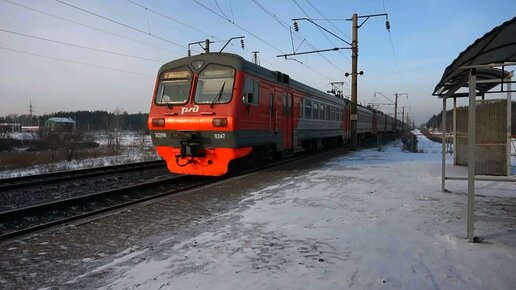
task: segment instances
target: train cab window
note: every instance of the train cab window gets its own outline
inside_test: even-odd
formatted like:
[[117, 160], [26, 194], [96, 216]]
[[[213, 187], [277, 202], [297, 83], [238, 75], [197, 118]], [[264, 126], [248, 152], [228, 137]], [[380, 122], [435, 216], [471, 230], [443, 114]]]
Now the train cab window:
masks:
[[186, 66], [182, 66], [165, 72], [161, 75], [157, 92], [155, 100], [156, 104], [161, 105], [165, 105], [182, 104], [186, 103], [189, 97], [193, 74]]
[[313, 119], [319, 119], [319, 108], [318, 103], [315, 103], [314, 101], [313, 106]]
[[[243, 95], [243, 99], [244, 103], [257, 104], [259, 104], [260, 82], [257, 80], [255, 80], [251, 78], [245, 78], [244, 85]], [[252, 98], [250, 102], [248, 101], [249, 99], [249, 94], [252, 94]]]
[[306, 119], [311, 119], [312, 117], [312, 101], [308, 100], [305, 100], [305, 113], [304, 115]]
[[221, 65], [213, 64], [208, 64], [199, 74], [194, 102], [201, 104], [228, 103], [231, 99], [232, 95], [235, 71], [233, 68]]

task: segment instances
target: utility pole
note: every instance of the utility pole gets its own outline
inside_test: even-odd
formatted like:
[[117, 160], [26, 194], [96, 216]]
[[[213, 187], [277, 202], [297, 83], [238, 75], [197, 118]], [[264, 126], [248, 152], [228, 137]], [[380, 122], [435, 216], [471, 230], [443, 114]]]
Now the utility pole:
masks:
[[358, 117], [357, 100], [357, 81], [358, 59], [358, 17], [355, 12], [352, 17], [352, 84], [351, 93], [352, 97], [350, 123], [351, 121], [351, 150], [357, 150], [358, 137], [357, 136], [357, 121]]
[[394, 117], [394, 122], [393, 129], [394, 127], [394, 132], [396, 132], [397, 128], [397, 105], [398, 97], [398, 93], [395, 93], [395, 100]]
[[[358, 104], [357, 97], [357, 90], [358, 84], [357, 80], [358, 74], [363, 75], [363, 71], [358, 72], [358, 30], [370, 17], [387, 16], [387, 13], [379, 14], [375, 14], [358, 16], [355, 12], [350, 19], [346, 19], [352, 21], [352, 43], [351, 47], [352, 51], [352, 71], [351, 75], [352, 77], [351, 98], [352, 96], [351, 107], [350, 123], [351, 127], [351, 150], [357, 150], [357, 145], [358, 141], [357, 134]], [[390, 31], [390, 25], [388, 19], [386, 17], [386, 28]], [[366, 18], [359, 26], [358, 22], [358, 18]], [[350, 75], [346, 73], [346, 76]]]
[[[351, 46], [352, 47], [338, 47], [327, 49], [302, 52], [294, 52], [290, 54], [284, 54], [276, 56], [278, 57], [284, 57], [285, 59], [289, 56], [323, 52], [340, 50], [341, 49], [347, 49], [351, 48], [352, 52], [352, 70], [351, 74], [352, 78], [351, 95], [351, 112], [350, 116], [351, 150], [356, 150], [358, 141], [357, 134], [358, 105], [357, 96], [357, 80], [358, 74], [363, 75], [363, 71], [358, 72], [358, 29], [371, 17], [386, 16], [386, 29], [390, 31], [390, 25], [387, 13], [366, 15], [358, 16], [355, 12], [350, 19], [345, 19], [348, 21], [352, 21], [352, 44], [332, 32], [316, 23], [311, 18], [298, 18], [292, 19], [294, 22], [294, 30], [297, 31], [299, 30], [298, 20], [305, 20], [310, 22], [326, 32], [330, 34]], [[362, 23], [358, 25], [358, 18], [364, 19]], [[345, 73], [345, 77], [349, 77], [349, 73]]]
[[30, 99], [29, 108], [29, 122], [28, 126], [32, 126], [33, 124], [33, 120], [32, 122], [33, 116], [34, 108], [32, 104], [32, 102]]
[[395, 93], [395, 100], [394, 117], [394, 123], [393, 127], [395, 132], [397, 129], [397, 113], [398, 97], [402, 95], [406, 95], [408, 99], [408, 94], [406, 93]]
[[401, 127], [402, 131], [402, 135], [404, 133], [405, 125], [404, 127], [405, 120], [404, 109], [405, 111], [405, 106], [403, 106], [402, 109], [402, 126], [401, 124], [402, 128]]

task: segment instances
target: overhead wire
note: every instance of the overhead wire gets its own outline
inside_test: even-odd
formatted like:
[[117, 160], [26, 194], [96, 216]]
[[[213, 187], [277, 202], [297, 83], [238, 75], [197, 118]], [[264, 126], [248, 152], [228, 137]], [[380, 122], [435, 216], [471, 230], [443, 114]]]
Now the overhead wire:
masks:
[[[344, 36], [349, 40], [351, 41], [351, 37], [344, 32], [337, 26], [331, 21], [339, 20], [340, 21], [344, 19], [329, 19], [314, 5], [308, 0], [305, 0], [321, 17], [331, 25]], [[312, 20], [317, 20], [313, 18], [312, 18]]]
[[[335, 47], [337, 47], [329, 37], [323, 32], [321, 28], [317, 26], [317, 28], [324, 37]], [[296, 0], [292, 0], [296, 5], [303, 13], [306, 17], [310, 18], [309, 14], [304, 10]], [[351, 61], [339, 50], [338, 52], [345, 58], [347, 62], [351, 64]], [[344, 74], [345, 72], [340, 69], [338, 70], [342, 71]]]
[[[393, 41], [392, 36], [390, 30], [388, 30], [389, 38], [392, 50], [396, 65], [398, 76], [402, 87], [405, 87], [403, 79], [400, 71], [399, 64]], [[384, 13], [387, 13], [385, 6], [384, 0], [382, 0], [382, 4], [384, 11]]]
[[127, 24], [121, 22], [96, 13], [61, 0], [54, 0], [57, 2], [62, 4], [73, 8], [105, 20], [122, 26], [130, 29], [144, 34], [161, 40], [172, 44], [182, 48], [187, 48], [186, 46], [172, 41], [160, 36], [146, 32], [145, 31]]
[[143, 76], [150, 77], [156, 77], [153, 75], [140, 73], [140, 72], [129, 71], [110, 67], [92, 64], [66, 59], [51, 56], [35, 53], [9, 48], [3, 47], [0, 46], [0, 50], [1, 49], [22, 54], [36, 56], [49, 59], [65, 62], [70, 63], [83, 65], [92, 67], [105, 69], [115, 71], [127, 73]]
[[[154, 9], [148, 7], [133, 0], [125, 0], [143, 9], [145, 9], [163, 17], [175, 23], [178, 23], [186, 27], [191, 29], [202, 33], [218, 41], [214, 42], [223, 42], [222, 38], [216, 36], [205, 32], [193, 26], [178, 20], [171, 17], [158, 12]], [[281, 69], [267, 58], [262, 56], [262, 61], [275, 68], [279, 70]], [[326, 79], [329, 79], [314, 69], [306, 65], [305, 66], [306, 68]], [[246, 52], [252, 54], [252, 51], [246, 48], [243, 48]], [[217, 14], [217, 12], [206, 7], [205, 7], [213, 13]], [[234, 44], [230, 42], [229, 46], [234, 46]], [[222, 15], [217, 15], [226, 20]], [[299, 78], [300, 80], [303, 78]], [[233, 22], [230, 23], [234, 24]]]
[[8, 33], [29, 38], [31, 38], [45, 41], [74, 47], [100, 52], [126, 57], [138, 59], [150, 61], [161, 63], [166, 62], [165, 60], [161, 60], [144, 57], [131, 55], [118, 52], [115, 52], [96, 48], [65, 42], [46, 38], [27, 34], [22, 33], [8, 30], [0, 28], [0, 32]]
[[155, 14], [165, 18], [173, 22], [181, 25], [191, 29], [195, 31], [210, 37], [216, 38], [216, 37], [202, 30], [195, 27], [184, 22], [171, 17], [156, 10], [143, 5], [135, 1], [131, 0], [125, 0], [139, 7], [149, 11]]
[[[167, 50], [172, 52], [179, 53], [174, 51], [160, 47], [157, 47], [141, 41], [133, 39], [93, 26], [82, 23], [63, 17], [34, 8], [7, 0], [2, 0], [2, 1], [46, 15], [95, 30], [118, 37], [160, 49]], [[154, 35], [132, 26], [85, 9], [60, 0], [55, 1], [59, 3], [84, 12], [94, 16], [144, 34], [173, 44], [185, 48], [185, 46], [168, 40], [156, 35]], [[69, 45], [102, 52], [155, 61], [163, 62], [165, 61], [159, 60], [149, 59], [142, 57], [133, 56], [120, 53], [83, 46], [73, 44], [29, 35], [25, 35], [15, 32], [13, 33], [28, 37], [38, 38], [42, 40]], [[27, 52], [19, 51], [13, 49], [3, 48], [4, 49], [37, 56], [63, 61], [67, 61], [73, 63], [114, 70], [123, 72], [134, 73], [133, 72], [107, 67], [74, 61]], [[126, 0], [132, 3], [175, 22], [214, 38], [218, 38], [218, 37], [208, 34], [186, 23], [179, 21], [150, 8], [144, 6], [134, 1]], [[280, 52], [283, 52], [278, 48], [244, 28], [237, 24], [230, 21], [229, 22]], [[332, 79], [305, 64], [303, 66], [324, 78], [330, 80]], [[194, 0], [198, 4], [211, 11], [211, 12], [228, 21], [228, 20], [206, 6]], [[278, 67], [265, 58], [261, 58], [264, 60], [270, 65], [277, 68]], [[6, 31], [4, 32], [12, 33], [11, 31]]]
[[196, 3], [201, 6], [210, 11], [216, 15], [234, 25], [240, 29], [246, 32], [257, 39], [261, 41], [278, 52], [283, 53], [283, 51], [277, 47], [270, 43], [265, 40], [257, 35], [251, 32], [247, 29], [236, 23], [234, 23], [230, 21], [222, 15], [218, 13], [212, 9], [196, 0], [192, 0]]
[[150, 47], [174, 53], [180, 55], [184, 54], [170, 49], [154, 45], [135, 39], [126, 36], [111, 32], [107, 30], [86, 24], [67, 18], [54, 14], [41, 10], [18, 3], [13, 2], [9, 0], [0, 0], [7, 3], [20, 7], [45, 15], [58, 19], [71, 23], [78, 25], [110, 35], [144, 45]]
[[[259, 40], [260, 41], [264, 43], [268, 46], [281, 53], [285, 52], [273, 45], [267, 41], [238, 24], [230, 21], [228, 21], [230, 23]], [[214, 14], [223, 19], [227, 21], [228, 20], [226, 18], [209, 7], [201, 3], [197, 0], [193, 0], [195, 3], [204, 8], [210, 11]], [[328, 80], [332, 81], [332, 78], [329, 77], [316, 70], [305, 64], [302, 64], [303, 66], [316, 73], [322, 77]]]
[[[350, 39], [351, 38], [330, 21], [328, 19], [319, 9], [308, 0], [304, 0], [320, 15], [331, 25], [338, 31], [342, 34], [348, 39]], [[346, 56], [339, 50], [339, 53], [345, 58], [347, 62], [351, 64], [351, 63], [350, 59]], [[319, 27], [319, 32], [320, 30], [330, 42], [332, 44], [335, 46], [331, 40], [322, 32], [320, 28]], [[305, 11], [305, 15], [307, 15], [306, 13]]]
[[223, 11], [219, 5], [218, 1], [216, 0], [214, 0], [216, 4], [217, 7], [221, 13], [226, 19], [227, 21], [232, 22]]
[[[253, 2], [270, 16], [288, 31], [290, 32], [291, 31], [290, 26], [283, 21], [278, 17], [271, 11], [268, 9], [262, 4], [256, 0], [253, 0]], [[346, 73], [342, 70], [336, 65], [328, 59], [321, 53], [317, 53], [319, 55], [331, 65], [335, 68], [343, 73]], [[317, 48], [304, 38], [302, 39], [297, 34], [296, 36], [299, 40], [303, 40], [310, 48], [314, 50], [318, 50]]]

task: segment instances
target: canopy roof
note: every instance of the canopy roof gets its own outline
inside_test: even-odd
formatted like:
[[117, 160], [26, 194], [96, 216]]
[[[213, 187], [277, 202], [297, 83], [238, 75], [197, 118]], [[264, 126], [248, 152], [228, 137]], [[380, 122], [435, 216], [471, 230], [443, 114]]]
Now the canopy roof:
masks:
[[[469, 70], [463, 67], [470, 66], [477, 66], [495, 64], [500, 67], [503, 64], [512, 65], [516, 65], [516, 16], [514, 18], [491, 30], [468, 47], [446, 68], [440, 81], [435, 88], [433, 94], [442, 97], [451, 95], [462, 87], [467, 87]], [[501, 69], [486, 67], [479, 67], [477, 70], [477, 80], [493, 80], [493, 82], [487, 83], [477, 83], [476, 88], [479, 93], [485, 93], [500, 84], [503, 78], [511, 77], [511, 73]], [[497, 78], [500, 82], [496, 82]]]

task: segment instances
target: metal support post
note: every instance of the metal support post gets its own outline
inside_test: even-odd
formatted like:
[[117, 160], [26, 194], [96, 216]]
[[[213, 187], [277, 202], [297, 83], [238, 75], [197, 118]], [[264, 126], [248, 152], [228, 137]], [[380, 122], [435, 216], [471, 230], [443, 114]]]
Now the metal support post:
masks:
[[351, 127], [351, 150], [356, 150], [358, 141], [357, 132], [357, 122], [358, 116], [357, 101], [357, 97], [358, 59], [358, 17], [356, 13], [352, 17], [352, 85], [351, 92], [352, 96], [351, 109], [350, 123]]
[[403, 106], [402, 109], [402, 117], [401, 132], [403, 136], [404, 132], [404, 128], [405, 130], [404, 125], [405, 120], [404, 115], [404, 110], [405, 106]]
[[205, 46], [204, 50], [205, 48], [205, 53], [209, 53], [210, 51], [210, 41], [211, 40], [207, 39], [205, 41]]
[[394, 122], [393, 129], [395, 133], [397, 130], [397, 109], [398, 97], [398, 93], [395, 94], [395, 98], [394, 115]]
[[445, 181], [446, 173], [445, 175], [446, 163], [446, 97], [443, 98], [442, 120], [442, 124], [441, 128], [442, 132], [442, 170], [441, 191], [444, 192], [446, 191], [445, 186]]
[[457, 126], [457, 98], [454, 97], [453, 100], [453, 161], [454, 159], [453, 164], [456, 165], [457, 163]]
[[[511, 82], [507, 83], [507, 136], [507, 176], [511, 176], [511, 147], [512, 123], [512, 118], [511, 120], [512, 112], [512, 107]], [[512, 81], [512, 74], [511, 77], [510, 81]]]
[[468, 198], [467, 221], [467, 238], [469, 242], [474, 243], [474, 206], [475, 184], [475, 166], [476, 132], [476, 68], [472, 68], [470, 71], [469, 80], [469, 97], [468, 120]]

